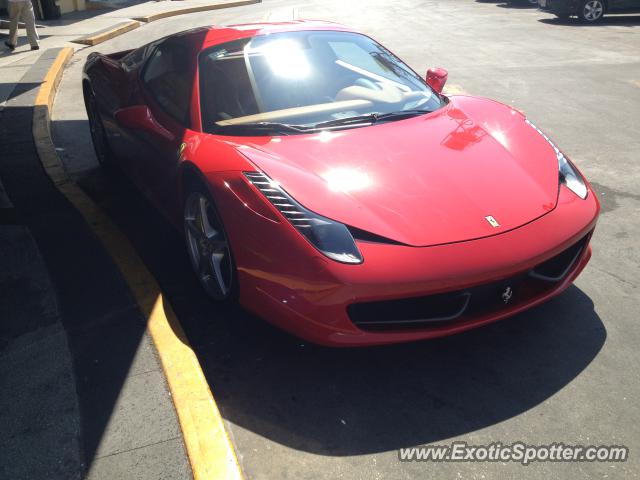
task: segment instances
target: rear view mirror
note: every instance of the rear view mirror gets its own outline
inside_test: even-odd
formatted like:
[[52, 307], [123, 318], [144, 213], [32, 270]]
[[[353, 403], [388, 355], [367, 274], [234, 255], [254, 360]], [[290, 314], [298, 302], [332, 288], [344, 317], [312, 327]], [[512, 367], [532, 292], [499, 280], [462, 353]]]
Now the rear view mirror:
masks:
[[155, 134], [169, 141], [175, 140], [174, 135], [157, 122], [149, 108], [144, 105], [135, 105], [118, 110], [115, 114], [115, 120], [122, 127], [130, 129], [141, 130]]
[[442, 68], [430, 68], [427, 72], [426, 77], [426, 81], [429, 86], [438, 93], [441, 93], [446, 82], [448, 77], [448, 73], [446, 69]]

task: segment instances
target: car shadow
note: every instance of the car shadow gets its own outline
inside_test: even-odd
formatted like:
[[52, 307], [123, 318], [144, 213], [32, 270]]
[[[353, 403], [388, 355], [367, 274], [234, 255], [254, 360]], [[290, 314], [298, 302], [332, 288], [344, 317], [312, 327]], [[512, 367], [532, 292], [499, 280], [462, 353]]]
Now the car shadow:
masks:
[[504, 0], [476, 0], [477, 3], [492, 3], [501, 8], [529, 9], [534, 9], [538, 8], [537, 4], [533, 4], [526, 0], [514, 0], [510, 1]]
[[558, 392], [575, 378], [595, 357], [604, 344], [606, 332], [588, 297], [574, 286], [565, 295], [534, 311], [483, 329], [440, 340], [375, 348], [336, 350], [309, 345], [236, 314], [217, 322], [220, 310], [211, 305], [209, 312], [200, 312], [188, 328], [190, 339], [197, 330], [196, 349], [225, 420], [290, 447], [322, 455], [356, 455], [387, 451], [408, 446], [434, 442], [474, 431], [506, 420], [529, 410]]
[[331, 349], [312, 345], [292, 337], [233, 304], [214, 304], [206, 298], [191, 271], [180, 233], [168, 224], [126, 180], [116, 174], [106, 179], [100, 170], [80, 178], [81, 185], [110, 215], [129, 238], [162, 287], [198, 357], [225, 421], [289, 447], [321, 455], [345, 456], [387, 451], [408, 446], [433, 442], [481, 429], [524, 413], [559, 392], [591, 363], [606, 341], [606, 331], [589, 297], [576, 286], [544, 305], [510, 319], [460, 335], [425, 342], [361, 349]]
[[581, 21], [577, 18], [572, 17], [567, 19], [561, 19], [556, 17], [550, 18], [541, 18], [537, 21], [550, 25], [555, 25], [581, 27], [589, 27], [591, 28], [609, 26], [617, 26], [632, 27], [640, 25], [640, 15], [607, 14], [601, 20], [595, 23], [586, 23]]
[[532, 4], [525, 0], [518, 1], [516, 0], [515, 1], [507, 2], [503, 1], [495, 6], [502, 8], [519, 9], [536, 9], [539, 7], [535, 4]]

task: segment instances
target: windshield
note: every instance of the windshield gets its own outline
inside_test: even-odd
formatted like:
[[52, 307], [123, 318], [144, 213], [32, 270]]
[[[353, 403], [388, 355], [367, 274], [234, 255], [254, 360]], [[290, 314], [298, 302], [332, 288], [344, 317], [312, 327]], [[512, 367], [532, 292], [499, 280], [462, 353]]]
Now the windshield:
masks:
[[386, 49], [369, 38], [359, 34], [334, 31], [296, 31], [258, 36], [218, 45], [206, 50], [201, 54], [199, 64], [201, 107], [204, 130], [211, 133], [226, 134], [268, 134], [270, 129], [278, 133], [299, 133], [316, 128], [341, 128], [360, 126], [380, 120], [397, 119], [438, 109], [444, 104], [444, 98], [433, 92], [419, 76]]

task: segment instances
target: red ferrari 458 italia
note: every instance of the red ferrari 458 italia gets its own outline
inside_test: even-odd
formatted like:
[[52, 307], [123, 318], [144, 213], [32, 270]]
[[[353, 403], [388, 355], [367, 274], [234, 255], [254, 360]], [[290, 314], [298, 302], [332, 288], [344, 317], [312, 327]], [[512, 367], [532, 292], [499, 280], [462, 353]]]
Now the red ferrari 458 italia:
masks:
[[101, 164], [115, 163], [183, 233], [193, 268], [207, 294], [215, 301], [234, 300], [281, 328], [310, 341], [331, 346], [371, 345], [431, 338], [456, 333], [501, 319], [542, 303], [566, 289], [586, 265], [591, 255], [589, 243], [598, 215], [600, 203], [581, 173], [546, 135], [518, 111], [489, 99], [441, 93], [448, 74], [442, 69], [430, 69], [424, 79], [371, 37], [329, 22], [296, 22], [223, 26], [196, 29], [172, 35], [136, 49], [109, 55], [91, 53], [84, 68], [83, 89], [95, 151]]

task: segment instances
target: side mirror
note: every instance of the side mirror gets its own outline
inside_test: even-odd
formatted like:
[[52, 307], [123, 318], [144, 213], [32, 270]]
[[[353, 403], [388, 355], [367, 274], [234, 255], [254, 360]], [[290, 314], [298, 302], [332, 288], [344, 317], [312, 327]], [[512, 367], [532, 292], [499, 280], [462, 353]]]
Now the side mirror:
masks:
[[426, 81], [429, 86], [438, 93], [441, 93], [446, 82], [448, 77], [448, 73], [446, 69], [442, 68], [430, 68], [427, 72], [426, 77]]
[[159, 136], [168, 141], [174, 141], [175, 137], [172, 133], [159, 124], [148, 107], [144, 105], [133, 105], [135, 106], [126, 107], [115, 112], [115, 121], [121, 126], [125, 128], [145, 131]]

